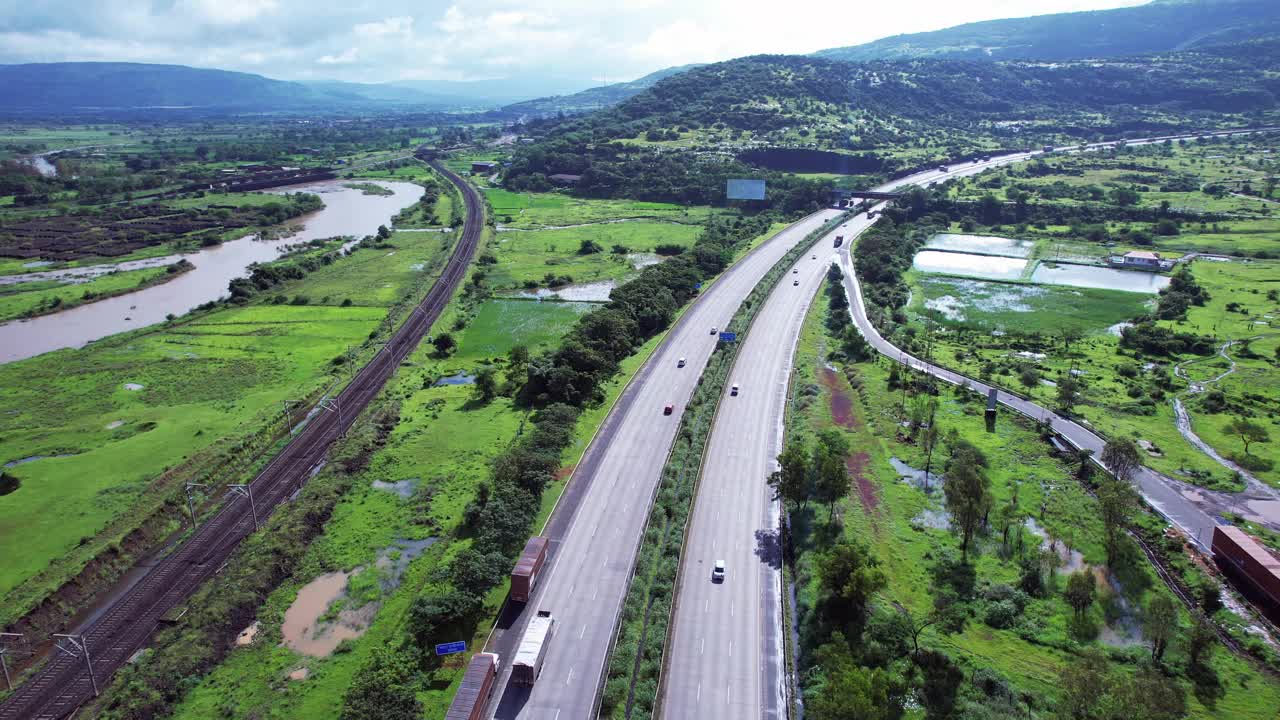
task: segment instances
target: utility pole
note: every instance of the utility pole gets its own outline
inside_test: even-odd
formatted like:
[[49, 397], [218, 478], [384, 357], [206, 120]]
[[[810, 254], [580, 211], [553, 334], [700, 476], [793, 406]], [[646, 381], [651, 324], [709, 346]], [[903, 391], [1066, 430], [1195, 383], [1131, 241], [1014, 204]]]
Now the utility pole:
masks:
[[0, 633], [0, 668], [3, 672], [7, 690], [12, 691], [13, 687], [6, 657], [10, 649], [8, 643], [12, 640], [23, 640], [25, 646], [24, 635], [17, 633]]
[[197, 523], [194, 507], [194, 502], [192, 490], [197, 488], [202, 489], [207, 489], [207, 485], [190, 482], [185, 483], [185, 490], [187, 506], [192, 524], [193, 529], [196, 527]]
[[89, 676], [95, 697], [99, 696], [99, 689], [97, 685], [85, 636], [81, 634], [54, 634], [53, 637], [67, 640], [73, 648], [69, 649], [58, 642], [55, 646], [58, 650], [74, 658], [83, 657]]
[[251, 486], [247, 484], [230, 484], [228, 487], [230, 493], [236, 495], [247, 498], [249, 502], [255, 530], [259, 527], [258, 517], [256, 513], [256, 507], [253, 496]]

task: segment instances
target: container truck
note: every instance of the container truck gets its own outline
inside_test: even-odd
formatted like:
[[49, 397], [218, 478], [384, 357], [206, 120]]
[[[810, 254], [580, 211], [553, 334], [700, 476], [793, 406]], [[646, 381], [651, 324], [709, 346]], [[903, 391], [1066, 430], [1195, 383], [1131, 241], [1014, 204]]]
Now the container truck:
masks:
[[446, 715], [444, 720], [480, 720], [486, 717], [487, 706], [492, 693], [499, 664], [499, 655], [487, 653], [476, 653], [469, 663], [460, 686]]
[[555, 621], [550, 611], [539, 610], [536, 616], [529, 623], [519, 645], [512, 665], [511, 682], [518, 685], [533, 686], [540, 674], [550, 641], [554, 634]]
[[1219, 565], [1239, 580], [1243, 580], [1264, 597], [1264, 609], [1273, 610], [1280, 608], [1280, 560], [1250, 536], [1238, 528], [1231, 526], [1215, 526], [1212, 541], [1213, 556]]
[[520, 557], [511, 574], [511, 600], [518, 602], [528, 602], [546, 559], [548, 544], [546, 538], [536, 536], [529, 539]]
[[844, 235], [837, 235], [834, 240], [834, 247], [840, 247], [843, 243], [844, 239]]

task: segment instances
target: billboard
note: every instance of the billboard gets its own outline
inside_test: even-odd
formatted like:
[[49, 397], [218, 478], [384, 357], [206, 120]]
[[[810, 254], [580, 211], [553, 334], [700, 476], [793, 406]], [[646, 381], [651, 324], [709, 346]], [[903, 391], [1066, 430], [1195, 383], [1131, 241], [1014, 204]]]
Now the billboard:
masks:
[[734, 200], [765, 200], [765, 181], [754, 179], [728, 179], [727, 184], [727, 199]]

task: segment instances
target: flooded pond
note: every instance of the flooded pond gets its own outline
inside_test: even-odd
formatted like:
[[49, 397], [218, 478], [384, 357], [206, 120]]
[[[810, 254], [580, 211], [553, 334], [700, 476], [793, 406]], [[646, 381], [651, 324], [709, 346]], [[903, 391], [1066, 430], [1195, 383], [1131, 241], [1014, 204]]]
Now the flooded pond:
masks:
[[463, 385], [474, 384], [476, 377], [464, 372], [456, 373], [458, 374], [442, 377], [433, 384], [436, 386]]
[[390, 225], [391, 217], [417, 200], [425, 192], [421, 186], [403, 182], [378, 182], [392, 191], [390, 196], [365, 195], [361, 191], [343, 188], [338, 181], [291, 188], [276, 192], [311, 192], [321, 195], [326, 207], [302, 220], [303, 230], [292, 237], [271, 241], [260, 241], [249, 236], [185, 256], [196, 268], [167, 283], [49, 315], [0, 325], [0, 363], [27, 358], [57, 349], [81, 347], [93, 340], [163, 322], [168, 314], [181, 315], [202, 304], [226, 296], [229, 281], [245, 274], [250, 264], [275, 260], [285, 246], [339, 236], [361, 237], [373, 233], [380, 224]]
[[575, 302], [608, 302], [611, 291], [617, 286], [615, 281], [610, 280], [564, 286], [554, 289], [540, 288], [534, 291], [519, 292], [518, 297], [543, 299], [556, 298], [566, 301]]
[[924, 272], [999, 280], [1015, 280], [1020, 279], [1027, 265], [1026, 259], [930, 250], [923, 250], [916, 255], [913, 264], [916, 270]]
[[926, 249], [945, 250], [960, 253], [972, 253], [1021, 258], [1029, 257], [1034, 247], [1034, 242], [1001, 237], [944, 233], [940, 233], [930, 238], [925, 245]]
[[1154, 294], [1170, 284], [1170, 277], [1165, 275], [1092, 266], [1065, 264], [1052, 265], [1041, 263], [1035, 270], [1031, 277], [1032, 282], [1056, 285], [1061, 285]]
[[184, 257], [176, 254], [112, 264], [105, 264], [8, 275], [0, 275], [0, 286], [11, 285], [30, 282], [52, 281], [76, 284], [86, 283], [96, 278], [118, 271], [127, 271], [162, 267], [170, 265]]

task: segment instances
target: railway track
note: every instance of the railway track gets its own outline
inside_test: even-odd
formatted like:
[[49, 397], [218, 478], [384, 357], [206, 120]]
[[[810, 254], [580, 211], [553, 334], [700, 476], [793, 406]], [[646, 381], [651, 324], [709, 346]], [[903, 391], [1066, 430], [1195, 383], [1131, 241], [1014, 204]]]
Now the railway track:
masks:
[[[98, 687], [104, 687], [111, 675], [147, 644], [162, 615], [183, 602], [226, 563], [241, 540], [256, 529], [247, 497], [232, 495], [186, 542], [159, 563], [92, 623], [81, 630], [89, 658], [58, 652], [0, 705], [1, 720], [54, 720], [68, 716], [96, 694], [88, 669], [92, 668]], [[430, 165], [457, 186], [465, 199], [466, 217], [462, 236], [437, 282], [378, 354], [358, 372], [349, 385], [334, 399], [332, 408], [313, 417], [287, 446], [249, 483], [258, 518], [262, 520], [303, 485], [335, 439], [343, 435], [425, 336], [464, 279], [483, 230], [483, 203], [477, 190], [436, 161]]]

